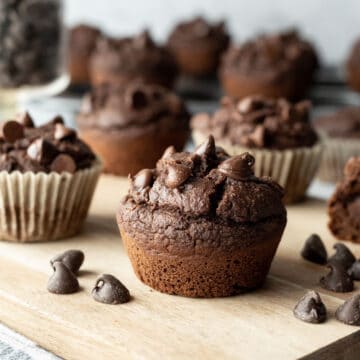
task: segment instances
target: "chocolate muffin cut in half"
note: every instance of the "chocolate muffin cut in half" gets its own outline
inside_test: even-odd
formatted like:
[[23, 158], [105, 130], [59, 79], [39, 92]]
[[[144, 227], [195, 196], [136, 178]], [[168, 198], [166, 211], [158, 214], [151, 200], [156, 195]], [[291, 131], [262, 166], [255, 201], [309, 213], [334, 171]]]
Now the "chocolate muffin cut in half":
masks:
[[248, 152], [234, 157], [229, 157], [223, 149], [215, 146], [214, 140], [211, 136], [192, 153], [186, 152], [176, 153], [173, 148], [167, 149], [155, 169], [144, 169], [135, 176], [130, 178], [130, 189], [128, 195], [123, 199], [117, 214], [117, 220], [122, 238], [136, 274], [144, 283], [162, 292], [191, 297], [221, 297], [239, 294], [260, 287], [265, 280], [286, 224], [286, 211], [282, 201], [283, 189], [269, 178], [257, 178], [253, 172], [254, 159]]

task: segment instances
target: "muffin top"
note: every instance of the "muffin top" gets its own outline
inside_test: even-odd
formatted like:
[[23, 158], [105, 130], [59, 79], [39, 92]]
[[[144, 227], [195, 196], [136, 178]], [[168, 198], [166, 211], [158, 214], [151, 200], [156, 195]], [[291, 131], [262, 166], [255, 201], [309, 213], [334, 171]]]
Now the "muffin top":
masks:
[[179, 97], [169, 90], [158, 85], [150, 85], [139, 82], [135, 82], [128, 86], [104, 85], [96, 88], [89, 94], [85, 96], [83, 103], [82, 108], [77, 120], [80, 128], [90, 128], [113, 129], [124, 130], [129, 129], [138, 130], [153, 125], [158, 125], [164, 128], [174, 128], [183, 127], [188, 128], [189, 114], [183, 102]]
[[193, 117], [191, 124], [193, 129], [205, 134], [213, 134], [216, 140], [228, 142], [233, 145], [238, 145], [251, 148], [261, 148], [282, 150], [300, 147], [309, 147], [313, 145], [317, 142], [317, 136], [309, 121], [309, 113], [310, 105], [309, 101], [303, 101], [293, 104], [284, 99], [272, 99], [261, 96], [250, 96], [240, 100], [236, 100], [226, 96], [222, 100], [220, 109], [210, 116], [204, 112]]
[[360, 68], [360, 38], [354, 43], [349, 56], [347, 62], [348, 67], [355, 68]]
[[229, 36], [227, 32], [223, 21], [211, 24], [201, 17], [197, 17], [192, 20], [179, 23], [170, 34], [168, 40], [168, 46], [173, 47], [182, 46], [186, 47], [199, 46], [212, 46], [220, 50], [224, 49], [228, 46], [229, 40]]
[[70, 37], [69, 41], [71, 54], [76, 54], [82, 56], [89, 56], [93, 51], [96, 45], [96, 43], [101, 34], [101, 32], [98, 28], [88, 25], [83, 24], [79, 24], [71, 29], [70, 33]]
[[223, 58], [222, 71], [232, 70], [247, 76], [259, 76], [269, 81], [273, 81], [295, 70], [300, 70], [313, 72], [317, 65], [317, 58], [314, 50], [310, 43], [300, 38], [296, 31], [291, 31], [268, 35], [262, 35], [245, 43], [239, 47], [231, 47], [225, 54]]
[[152, 39], [147, 31], [145, 31], [134, 37], [115, 38], [105, 37], [101, 37], [98, 42], [95, 50], [91, 58], [91, 64], [94, 69], [104, 69], [108, 71], [127, 73], [137, 78], [143, 76], [156, 74], [162, 77], [174, 77], [177, 73], [177, 69], [175, 61], [171, 54], [163, 47], [157, 45]]
[[335, 138], [351, 138], [356, 139], [360, 138], [360, 107], [348, 107], [340, 110], [330, 115], [323, 116], [316, 119], [314, 123], [316, 128], [325, 133], [329, 136]]
[[95, 156], [88, 146], [78, 138], [75, 130], [65, 127], [63, 120], [59, 115], [43, 126], [35, 127], [32, 119], [27, 112], [18, 116], [16, 120], [12, 120], [2, 123], [1, 129], [0, 146], [0, 171], [4, 171], [11, 172], [16, 171], [25, 172], [29, 171], [34, 173], [43, 172], [47, 173], [54, 171], [59, 173], [66, 172], [73, 173], [77, 170], [88, 168], [95, 162]]
[[[231, 158], [223, 149], [215, 146], [214, 138], [211, 136], [193, 152], [184, 152], [176, 153], [173, 147], [168, 148], [157, 164], [155, 169], [144, 169], [135, 176], [130, 178], [130, 191], [123, 201], [120, 211], [124, 214], [126, 207], [133, 213], [141, 212], [145, 207], [153, 213], [161, 211], [165, 214], [176, 213], [180, 223], [182, 217], [187, 223], [191, 219], [205, 218], [210, 221], [232, 225], [236, 223], [253, 223], [275, 217], [286, 217], [286, 211], [282, 203], [283, 191], [279, 185], [266, 177], [259, 178], [255, 176], [253, 171], [254, 159], [248, 152]], [[124, 217], [131, 215], [125, 213]]]

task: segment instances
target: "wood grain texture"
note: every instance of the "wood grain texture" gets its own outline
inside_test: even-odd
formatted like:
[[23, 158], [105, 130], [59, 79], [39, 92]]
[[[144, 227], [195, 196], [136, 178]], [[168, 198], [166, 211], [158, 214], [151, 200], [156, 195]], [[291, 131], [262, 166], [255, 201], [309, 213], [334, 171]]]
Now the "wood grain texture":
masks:
[[[288, 208], [288, 226], [264, 288], [251, 293], [224, 299], [191, 299], [161, 294], [142, 284], [134, 275], [119, 236], [114, 215], [121, 197], [126, 192], [127, 184], [126, 180], [103, 175], [96, 193], [89, 217], [81, 234], [75, 238], [56, 242], [24, 245], [0, 242], [0, 320], [44, 347], [67, 359], [160, 359], [263, 359], [295, 359], [309, 354], [355, 332], [357, 328], [341, 324], [334, 319], [334, 311], [350, 294], [336, 294], [328, 292], [318, 287], [318, 281], [321, 275], [326, 272], [325, 268], [304, 261], [298, 254], [308, 234], [318, 232], [326, 242], [329, 252], [334, 240], [326, 229], [325, 204], [316, 200]], [[49, 260], [53, 255], [70, 248], [79, 248], [85, 252], [86, 258], [79, 279], [83, 291], [73, 295], [56, 295], [46, 292], [46, 284], [51, 271]], [[127, 304], [114, 306], [97, 303], [89, 295], [98, 274], [111, 273], [120, 278], [132, 292], [133, 300]], [[323, 325], [310, 325], [295, 319], [292, 314], [293, 306], [306, 290], [312, 288], [319, 290], [329, 310], [329, 320]], [[360, 251], [356, 245], [349, 245], [359, 257]]]

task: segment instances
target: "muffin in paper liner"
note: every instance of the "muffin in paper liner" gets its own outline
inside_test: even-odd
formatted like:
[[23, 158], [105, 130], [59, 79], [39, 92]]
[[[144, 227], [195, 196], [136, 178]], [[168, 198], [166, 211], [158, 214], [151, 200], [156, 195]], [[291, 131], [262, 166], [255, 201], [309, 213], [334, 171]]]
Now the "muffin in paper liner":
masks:
[[[264, 176], [269, 176], [281, 185], [285, 190], [285, 195], [284, 200], [287, 204], [301, 201], [304, 197], [307, 189], [315, 175], [319, 166], [323, 149], [323, 145], [321, 141], [311, 147], [305, 147], [283, 150], [273, 150], [250, 148], [229, 144], [218, 140], [216, 143], [231, 155], [237, 155], [246, 152], [250, 152], [255, 158], [254, 172], [257, 177]], [[206, 138], [207, 136], [195, 130], [192, 134], [195, 144], [199, 146]]]
[[355, 139], [333, 138], [327, 137], [323, 134], [325, 145], [321, 163], [317, 175], [320, 180], [328, 182], [336, 182], [340, 181], [343, 177], [343, 170], [347, 161], [354, 156], [360, 156], [360, 139]]
[[101, 161], [96, 161], [91, 167], [77, 171], [73, 174], [66, 172], [60, 173], [52, 172], [48, 173], [42, 172], [37, 173], [31, 172], [22, 173], [18, 171], [10, 172], [0, 171], [0, 240], [19, 242], [34, 242], [55, 240], [72, 236], [79, 232], [82, 224], [87, 215], [88, 211], [98, 179], [102, 169]]

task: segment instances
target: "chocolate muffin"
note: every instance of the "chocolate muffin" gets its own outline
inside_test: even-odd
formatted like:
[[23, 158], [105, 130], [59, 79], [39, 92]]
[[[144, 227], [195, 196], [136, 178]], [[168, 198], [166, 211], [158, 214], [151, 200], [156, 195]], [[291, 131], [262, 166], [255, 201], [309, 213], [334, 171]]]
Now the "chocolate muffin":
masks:
[[335, 182], [341, 180], [343, 176], [343, 169], [348, 159], [353, 156], [360, 156], [360, 107], [346, 107], [332, 114], [323, 116], [315, 120], [314, 123], [319, 132], [323, 133], [325, 141], [325, 149], [318, 175], [320, 179], [324, 181]]
[[101, 37], [101, 31], [97, 28], [93, 26], [83, 24], [79, 24], [70, 30], [69, 47], [69, 69], [72, 83], [78, 85], [86, 85], [90, 83], [89, 66], [89, 60], [91, 55], [95, 48], [97, 40]]
[[118, 38], [119, 39], [102, 37], [98, 42], [90, 61], [90, 73], [92, 86], [96, 86], [105, 83], [126, 85], [135, 80], [140, 80], [147, 83], [158, 84], [170, 88], [173, 86], [177, 73], [177, 67], [174, 58], [168, 50], [154, 43], [148, 32], [143, 32], [134, 37]]
[[93, 92], [85, 97], [81, 112], [78, 117], [78, 126], [82, 137], [103, 160], [105, 172], [126, 176], [130, 173], [134, 174], [144, 167], [154, 167], [157, 160], [168, 146], [174, 145], [176, 149], [181, 150], [186, 142], [189, 135], [189, 114], [183, 102], [173, 93], [167, 89], [157, 85], [149, 85], [141, 83], [134, 83], [127, 86], [116, 86], [104, 85], [93, 90]]
[[219, 297], [235, 295], [257, 288], [263, 284], [269, 269], [286, 224], [286, 211], [282, 201], [283, 192], [281, 187], [267, 177], [259, 178], [253, 174], [254, 157], [247, 153], [230, 158], [224, 150], [215, 146], [214, 140], [211, 136], [192, 153], [186, 152], [177, 153], [170, 147], [156, 165], [156, 169], [144, 169], [135, 176], [130, 178], [130, 191], [121, 204], [116, 217], [122, 238], [136, 274], [144, 283], [162, 292], [192, 297]]
[[293, 104], [284, 99], [272, 99], [257, 95], [259, 96], [250, 96], [238, 101], [229, 97], [222, 98], [221, 107], [211, 116], [204, 113], [198, 114], [193, 117], [191, 123], [195, 143], [200, 144], [210, 133], [214, 136], [218, 144], [224, 148], [230, 155], [238, 155], [245, 151], [251, 152], [256, 159], [255, 172], [256, 176], [270, 176], [285, 188], [285, 202], [293, 202], [303, 199], [306, 190], [314, 176], [319, 163], [322, 147], [316, 133], [309, 122], [309, 112], [311, 105], [307, 100]]
[[101, 169], [101, 165], [89, 147], [77, 137], [76, 131], [65, 126], [61, 117], [57, 117], [45, 125], [35, 127], [30, 115], [26, 113], [17, 118], [17, 122], [13, 120], [2, 123], [0, 141], [0, 204], [0, 239], [19, 242], [40, 241], [47, 241], [72, 236], [79, 231], [88, 211], [91, 200]]
[[182, 73], [188, 75], [198, 77], [206, 76], [215, 74], [222, 54], [228, 47], [230, 38], [226, 30], [224, 22], [220, 22], [212, 24], [201, 17], [198, 17], [190, 21], [185, 21], [178, 24], [173, 30], [169, 36], [167, 43], [168, 47], [174, 55]]
[[249, 41], [238, 47], [231, 47], [224, 55], [219, 74], [225, 92], [229, 95], [240, 98], [250, 95], [259, 94], [271, 97], [284, 97], [290, 99], [298, 99], [304, 97], [307, 89], [311, 83], [313, 75], [318, 63], [316, 54], [311, 44], [300, 38], [301, 37], [294, 31], [268, 35], [262, 35], [254, 39]]
[[350, 87], [354, 90], [360, 92], [360, 39], [358, 39], [354, 44], [349, 55], [346, 65], [346, 71], [347, 81]]
[[329, 227], [332, 233], [339, 239], [360, 243], [360, 157], [352, 157], [347, 163], [344, 170], [344, 179], [338, 183], [335, 191], [329, 201], [328, 213], [330, 218]]

